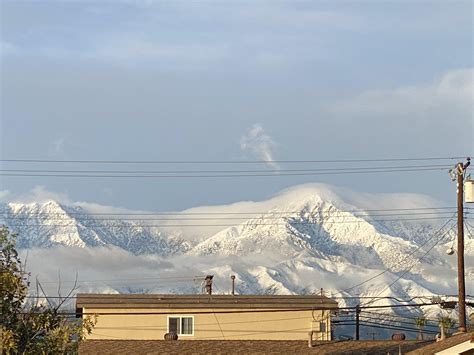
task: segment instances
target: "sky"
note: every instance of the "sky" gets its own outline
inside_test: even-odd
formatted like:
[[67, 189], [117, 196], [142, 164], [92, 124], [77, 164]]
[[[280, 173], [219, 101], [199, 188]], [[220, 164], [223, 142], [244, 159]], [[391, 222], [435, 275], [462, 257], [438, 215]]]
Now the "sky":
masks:
[[[469, 1], [146, 1], [5, 1], [1, 1], [1, 64], [0, 159], [206, 161], [211, 160], [265, 160], [264, 168], [274, 172], [285, 167], [279, 160], [372, 159], [405, 157], [468, 156], [473, 153], [474, 74], [473, 65], [473, 3]], [[165, 211], [240, 201], [265, 199], [290, 186], [311, 182], [321, 182], [365, 192], [411, 192], [427, 194], [454, 206], [455, 187], [445, 170], [407, 173], [243, 178], [145, 179], [22, 177], [0, 177], [0, 199], [8, 200], [27, 195], [34, 197], [67, 195], [69, 199], [144, 210]], [[15, 164], [2, 162], [1, 168], [92, 169], [117, 168], [108, 166], [47, 165]], [[236, 167], [197, 164], [196, 169], [227, 169]], [[129, 169], [159, 169], [164, 166], [123, 166]], [[187, 168], [167, 164], [168, 169]]]

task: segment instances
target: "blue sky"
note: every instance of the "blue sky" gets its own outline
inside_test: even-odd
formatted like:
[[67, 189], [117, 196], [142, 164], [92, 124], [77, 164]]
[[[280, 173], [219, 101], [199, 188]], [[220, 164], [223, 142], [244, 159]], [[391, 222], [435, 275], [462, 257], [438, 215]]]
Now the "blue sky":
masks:
[[[473, 153], [473, 5], [471, 1], [169, 1], [61, 1], [2, 1], [1, 6], [1, 154], [3, 158], [171, 160], [308, 159], [374, 158], [465, 155]], [[324, 182], [370, 192], [400, 191], [425, 193], [450, 202], [454, 187], [444, 172], [367, 176], [287, 177], [254, 179], [104, 180], [2, 177], [1, 184], [3, 195], [11, 197], [26, 194], [41, 184], [45, 190], [69, 195], [73, 200], [90, 201], [119, 206], [156, 210], [181, 209], [198, 205], [263, 199], [286, 187], [305, 182]]]

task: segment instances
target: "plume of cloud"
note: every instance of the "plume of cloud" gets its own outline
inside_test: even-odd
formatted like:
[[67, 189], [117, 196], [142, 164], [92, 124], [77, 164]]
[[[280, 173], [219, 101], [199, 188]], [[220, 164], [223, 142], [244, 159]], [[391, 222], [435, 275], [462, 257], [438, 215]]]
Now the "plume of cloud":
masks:
[[268, 165], [274, 169], [279, 169], [279, 165], [274, 158], [274, 150], [276, 145], [274, 141], [265, 131], [263, 127], [259, 124], [254, 124], [240, 140], [240, 146], [242, 151], [246, 153], [249, 152], [259, 159], [266, 161]]
[[51, 156], [55, 156], [62, 155], [64, 152], [64, 145], [65, 141], [64, 137], [60, 137], [50, 142], [49, 149], [49, 155]]

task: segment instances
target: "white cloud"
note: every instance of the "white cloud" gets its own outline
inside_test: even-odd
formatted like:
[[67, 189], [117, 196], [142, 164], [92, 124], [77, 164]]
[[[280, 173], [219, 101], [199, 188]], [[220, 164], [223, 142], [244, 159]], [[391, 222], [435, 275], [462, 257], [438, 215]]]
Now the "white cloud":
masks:
[[32, 203], [34, 202], [41, 203], [53, 200], [62, 203], [68, 204], [72, 203], [70, 199], [66, 193], [53, 192], [46, 189], [46, 187], [41, 185], [37, 185], [30, 192], [14, 197], [9, 198], [9, 202], [28, 203]]
[[[201, 281], [195, 277], [214, 273], [216, 293], [228, 293], [230, 288], [230, 275], [237, 275], [237, 292], [250, 294], [261, 293], [268, 287], [278, 285], [281, 293], [298, 293], [305, 289], [316, 292], [323, 284], [326, 292], [332, 292], [366, 280], [369, 276], [378, 274], [381, 269], [368, 269], [359, 265], [336, 262], [315, 257], [301, 255], [296, 259], [283, 259], [273, 260], [266, 255], [253, 255], [246, 257], [218, 256], [203, 256], [178, 255], [167, 258], [151, 255], [135, 255], [117, 248], [81, 248], [53, 247], [55, 248], [22, 250], [21, 257], [25, 258], [28, 253], [26, 269], [32, 272], [31, 276], [33, 289], [35, 277], [39, 279], [47, 294], [52, 295], [57, 294], [60, 274], [61, 286], [64, 295], [73, 285], [77, 274], [79, 282], [77, 292], [130, 293], [201, 293]], [[441, 294], [452, 292], [456, 287], [454, 258], [442, 267], [438, 265], [422, 264], [419, 270], [426, 280], [418, 283], [411, 282], [409, 277], [398, 281], [396, 289], [387, 290], [388, 295], [405, 296], [408, 289], [411, 295], [426, 295], [432, 292]], [[395, 280], [396, 274], [387, 273], [366, 286], [362, 294], [374, 294], [386, 284]], [[432, 253], [439, 257], [444, 253], [444, 246], [440, 250], [436, 249]]]
[[450, 70], [433, 82], [423, 85], [406, 86], [388, 90], [375, 90], [367, 91], [347, 101], [339, 102], [332, 107], [332, 111], [339, 114], [352, 114], [368, 116], [378, 116], [383, 118], [389, 115], [397, 115], [401, 118], [406, 117], [411, 119], [415, 118], [429, 121], [441, 115], [449, 114], [446, 118], [461, 115], [468, 123], [472, 123], [472, 114], [474, 107], [474, 68]]
[[[121, 249], [112, 247], [96, 248], [79, 248], [56, 247], [48, 249], [32, 249], [27, 251], [27, 267], [32, 273], [32, 280], [38, 278], [49, 295], [57, 293], [59, 271], [61, 276], [61, 288], [67, 292], [73, 285], [77, 274], [81, 290], [86, 291], [90, 288], [103, 292], [113, 292], [115, 287], [119, 288], [125, 285], [147, 287], [153, 287], [153, 278], [161, 277], [174, 267], [171, 263], [154, 256], [137, 256]], [[105, 282], [84, 282], [88, 280], [115, 280], [116, 278], [122, 282]], [[137, 279], [137, 275], [141, 275], [141, 286], [133, 280]], [[26, 251], [22, 251], [22, 255], [26, 258]], [[55, 260], [45, 264], [44, 260]]]
[[269, 166], [275, 169], [279, 169], [279, 165], [275, 162], [274, 155], [274, 150], [276, 145], [274, 141], [265, 131], [262, 126], [258, 124], [254, 124], [240, 140], [240, 144], [241, 150], [245, 153], [249, 152], [259, 159], [260, 159], [268, 163]]
[[[402, 86], [391, 89], [382, 89], [366, 91], [349, 99], [337, 101], [327, 105], [325, 115], [331, 119], [332, 124], [337, 123], [340, 128], [337, 138], [340, 144], [358, 139], [358, 147], [365, 146], [367, 150], [374, 146], [381, 152], [385, 151], [394, 154], [412, 156], [417, 154], [430, 155], [434, 154], [445, 155], [467, 155], [472, 154], [474, 147], [474, 129], [473, 125], [474, 99], [474, 68], [467, 68], [448, 71], [436, 79], [429, 82], [408, 86]], [[397, 153], [393, 153], [395, 146]]]

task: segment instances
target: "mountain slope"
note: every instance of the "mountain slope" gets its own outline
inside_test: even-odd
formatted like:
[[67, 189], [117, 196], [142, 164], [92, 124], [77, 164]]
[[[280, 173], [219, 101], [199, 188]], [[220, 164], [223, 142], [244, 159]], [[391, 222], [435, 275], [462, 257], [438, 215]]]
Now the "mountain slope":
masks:
[[183, 252], [189, 249], [189, 244], [180, 238], [172, 235], [165, 235], [160, 231], [139, 220], [122, 220], [118, 217], [106, 218], [92, 215], [82, 207], [74, 206], [66, 206], [55, 201], [48, 201], [44, 203], [32, 203], [28, 204], [10, 203], [0, 206], [1, 213], [0, 221], [19, 234], [18, 247], [26, 249], [59, 245], [71, 247], [86, 247], [115, 246], [136, 254], [155, 253], [163, 256]]
[[[437, 293], [455, 293], [455, 266], [453, 257], [447, 257], [444, 251], [452, 242], [454, 235], [444, 233], [451, 228], [454, 221], [439, 229], [452, 215], [428, 209], [440, 206], [429, 197], [412, 194], [366, 194], [319, 184], [310, 184], [289, 189], [268, 200], [259, 202], [242, 202], [225, 206], [203, 206], [163, 217], [139, 211], [122, 213], [116, 209], [80, 203], [66, 205], [53, 201], [29, 203], [8, 203], [0, 206], [0, 220], [19, 234], [18, 246], [29, 251], [29, 264], [34, 264], [38, 272], [49, 279], [56, 277], [58, 269], [73, 276], [78, 271], [83, 279], [129, 279], [121, 284], [106, 282], [106, 290], [141, 292], [181, 292], [200, 291], [200, 284], [159, 283], [140, 280], [167, 277], [173, 279], [174, 275], [200, 275], [210, 273], [216, 274], [216, 284], [228, 285], [228, 277], [232, 272], [238, 276], [238, 292], [253, 293], [299, 293], [318, 292], [322, 288], [334, 294], [384, 271], [388, 271], [347, 294], [375, 295], [379, 293], [398, 297]], [[468, 262], [474, 259], [473, 243], [469, 238], [466, 242], [467, 284], [473, 284], [474, 270]], [[34, 261], [35, 254], [42, 260], [51, 260], [48, 264]], [[97, 286], [83, 282], [83, 287], [90, 290]]]

